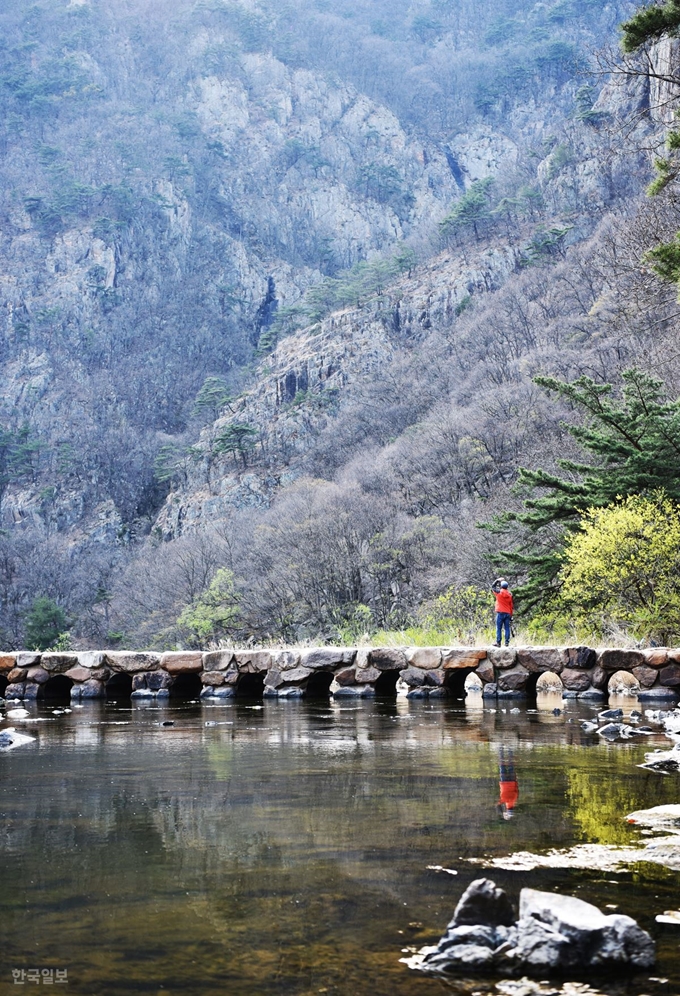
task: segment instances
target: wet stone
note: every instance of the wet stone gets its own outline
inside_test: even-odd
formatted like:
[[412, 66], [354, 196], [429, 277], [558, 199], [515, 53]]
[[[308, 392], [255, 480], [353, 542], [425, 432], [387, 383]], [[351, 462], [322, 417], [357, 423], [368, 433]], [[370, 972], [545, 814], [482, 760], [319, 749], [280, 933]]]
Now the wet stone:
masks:
[[676, 664], [670, 664], [660, 669], [659, 674], [660, 684], [665, 687], [673, 688], [674, 687], [680, 686], [680, 665]]
[[562, 672], [561, 677], [565, 690], [575, 692], [581, 692], [586, 690], [591, 687], [590, 675], [586, 672], [569, 668]]
[[24, 698], [25, 682], [15, 682], [7, 685], [5, 692], [5, 696], [6, 700], [18, 699], [20, 700]]

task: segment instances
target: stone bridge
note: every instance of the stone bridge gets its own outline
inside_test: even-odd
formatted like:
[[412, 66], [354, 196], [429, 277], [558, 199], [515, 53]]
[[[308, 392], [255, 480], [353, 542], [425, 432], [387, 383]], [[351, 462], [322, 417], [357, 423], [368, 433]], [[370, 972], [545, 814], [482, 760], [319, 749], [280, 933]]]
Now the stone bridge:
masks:
[[531, 697], [543, 688], [559, 689], [565, 697], [602, 699], [623, 681], [644, 698], [680, 698], [680, 649], [631, 650], [581, 647], [527, 647], [492, 649], [464, 647], [390, 648], [353, 649], [328, 647], [297, 649], [159, 653], [126, 651], [50, 652], [19, 652], [0, 655], [0, 693], [8, 700], [65, 699], [161, 699], [173, 697], [219, 701], [239, 697], [299, 698], [325, 696], [366, 698], [404, 694], [411, 698], [462, 698], [473, 685], [489, 698]]

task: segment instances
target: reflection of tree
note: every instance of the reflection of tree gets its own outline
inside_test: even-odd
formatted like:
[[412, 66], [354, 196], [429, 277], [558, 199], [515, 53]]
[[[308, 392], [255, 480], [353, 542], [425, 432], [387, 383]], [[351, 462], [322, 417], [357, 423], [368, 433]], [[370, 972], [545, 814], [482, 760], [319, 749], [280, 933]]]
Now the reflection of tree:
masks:
[[672, 780], [664, 780], [653, 774], [639, 772], [639, 777], [630, 777], [637, 759], [628, 749], [614, 748], [609, 753], [606, 765], [594, 765], [591, 751], [581, 753], [573, 752], [567, 772], [567, 794], [575, 822], [585, 841], [603, 844], [630, 844], [633, 840], [631, 828], [625, 821], [626, 815], [638, 809], [674, 801], [677, 792]]

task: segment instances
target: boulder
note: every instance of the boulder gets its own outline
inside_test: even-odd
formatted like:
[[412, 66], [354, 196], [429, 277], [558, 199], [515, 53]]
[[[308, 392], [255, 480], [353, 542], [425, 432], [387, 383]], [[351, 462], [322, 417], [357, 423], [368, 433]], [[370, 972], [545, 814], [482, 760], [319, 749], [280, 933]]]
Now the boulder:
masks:
[[7, 676], [7, 679], [10, 684], [14, 683], [23, 682], [26, 680], [28, 672], [26, 668], [14, 667]]
[[276, 670], [285, 671], [293, 669], [297, 667], [300, 661], [300, 654], [296, 652], [288, 650], [282, 650], [273, 654], [272, 661], [272, 665]]
[[132, 676], [132, 691], [138, 691], [143, 689], [147, 689], [147, 674], [143, 673], [138, 673]]
[[339, 671], [335, 674], [335, 679], [340, 686], [352, 685], [356, 683], [356, 673], [354, 668], [346, 668]]
[[200, 679], [203, 685], [222, 686], [225, 680], [225, 676], [223, 672], [217, 671], [205, 671], [201, 674]]
[[80, 690], [80, 699], [101, 699], [105, 698], [105, 686], [103, 682], [93, 679], [89, 679], [81, 684], [72, 686], [72, 694], [75, 689]]
[[597, 655], [595, 650], [591, 648], [583, 646], [573, 647], [565, 648], [566, 660], [566, 666], [572, 669], [591, 669], [596, 663]]
[[78, 666], [76, 666], [65, 672], [65, 676], [76, 682], [84, 682], [92, 677], [91, 673], [88, 669]]
[[86, 652], [81, 652], [77, 653], [78, 666], [85, 668], [89, 670], [96, 669], [101, 669], [105, 664], [105, 656], [103, 652], [97, 651], [90, 651]]
[[486, 926], [509, 925], [513, 923], [515, 918], [512, 904], [507, 894], [490, 879], [482, 878], [472, 882], [461, 897], [454, 911], [453, 917], [449, 924], [449, 929], [463, 925], [482, 925]]
[[303, 667], [326, 670], [333, 670], [339, 667], [348, 666], [354, 662], [356, 655], [356, 649], [325, 647], [323, 648], [316, 648], [306, 651], [301, 654], [300, 662]]
[[436, 688], [443, 685], [447, 673], [442, 668], [435, 668], [424, 672], [428, 684]]
[[483, 683], [493, 682], [495, 679], [495, 671], [493, 665], [490, 661], [485, 659], [481, 661], [476, 668], [474, 673], [481, 679]]
[[673, 663], [665, 666], [659, 672], [660, 684], [664, 687], [672, 688], [680, 686], [680, 665]]
[[570, 668], [566, 668], [561, 675], [562, 682], [565, 690], [576, 692], [581, 692], [591, 687], [590, 676], [587, 672]]
[[511, 691], [515, 692], [524, 690], [530, 673], [523, 667], [517, 664], [514, 668], [500, 672], [497, 681], [497, 685], [499, 692], [506, 692]]
[[284, 684], [284, 680], [281, 672], [275, 669], [271, 669], [267, 674], [264, 681], [265, 689], [274, 690]]
[[410, 666], [424, 669], [426, 670], [439, 668], [442, 660], [442, 651], [438, 648], [429, 648], [407, 648], [405, 651], [405, 656]]
[[376, 649], [371, 649], [368, 656], [368, 661], [369, 665], [381, 671], [392, 670], [404, 670], [409, 666], [405, 655], [402, 650], [394, 648], [378, 648]]
[[311, 668], [301, 667], [286, 671], [283, 676], [286, 683], [297, 684], [304, 682], [310, 677], [313, 672]]
[[52, 674], [64, 674], [65, 672], [78, 665], [78, 660], [77, 655], [71, 654], [52, 652], [42, 653], [40, 660], [41, 667]]
[[[607, 979], [613, 970], [647, 969], [653, 966], [655, 959], [654, 941], [632, 918], [619, 914], [606, 915], [589, 903], [571, 897], [529, 889], [521, 890], [519, 920], [513, 924], [512, 906], [506, 894], [487, 878], [473, 882], [461, 899], [446, 932], [435, 948], [424, 949], [415, 965], [427, 970], [448, 971], [459, 969], [488, 972], [493, 969], [504, 974], [544, 976], [601, 972]], [[533, 992], [535, 988], [530, 984], [524, 988]]]
[[409, 667], [400, 672], [400, 678], [411, 688], [416, 688], [421, 687], [427, 684], [427, 678], [425, 672], [417, 668]]
[[568, 663], [567, 650], [553, 647], [532, 647], [530, 648], [519, 648], [517, 652], [518, 663], [530, 673], [542, 673], [549, 671], [559, 675]]
[[234, 698], [236, 693], [233, 687], [224, 685], [220, 687], [206, 686], [203, 688], [200, 694], [200, 699], [230, 700]]
[[24, 701], [35, 700], [38, 698], [41, 690], [41, 686], [28, 680], [25, 685], [24, 696]]
[[13, 670], [16, 665], [16, 655], [10, 654], [0, 654], [0, 674], [4, 674]]
[[486, 684], [485, 683], [482, 693], [483, 698], [496, 698], [498, 689], [495, 682], [491, 682]]
[[149, 672], [147, 676], [147, 687], [152, 690], [157, 691], [165, 690], [170, 688], [173, 682], [172, 676], [164, 670], [155, 671]]
[[36, 667], [29, 668], [26, 675], [27, 679], [38, 684], [44, 684], [48, 681], [50, 677], [49, 673], [39, 666], [34, 666]]
[[615, 672], [621, 670], [630, 670], [645, 663], [644, 655], [640, 651], [624, 649], [603, 649], [598, 652], [597, 657], [597, 663], [604, 670], [610, 672]]
[[454, 669], [477, 668], [479, 664], [487, 658], [487, 651], [484, 649], [468, 648], [457, 648], [442, 651], [442, 666], [446, 669]]
[[304, 697], [305, 693], [301, 687], [283, 687], [277, 690], [277, 697], [281, 699], [300, 699]]
[[40, 664], [41, 654], [38, 652], [26, 652], [22, 651], [15, 654], [16, 666], [27, 668]]
[[605, 915], [595, 906], [576, 898], [524, 888], [520, 894], [518, 933], [521, 937], [523, 923], [527, 921], [538, 921], [550, 927], [569, 940], [571, 949], [564, 965], [594, 967], [610, 965], [632, 965], [638, 968], [651, 968], [655, 962], [655, 945], [650, 935], [641, 929], [633, 918], [620, 914]]
[[105, 663], [111, 667], [113, 671], [133, 674], [137, 672], [157, 670], [160, 665], [160, 657], [158, 654], [142, 652], [126, 651], [105, 651]]
[[331, 692], [335, 698], [375, 698], [375, 688], [371, 685], [355, 685], [353, 686], [331, 686]]
[[5, 692], [5, 700], [23, 700], [25, 689], [25, 682], [15, 682], [7, 685]]
[[357, 669], [355, 673], [356, 677], [356, 682], [359, 684], [369, 684], [374, 682], [377, 680], [381, 673], [377, 668], [369, 667], [361, 669]]
[[197, 673], [203, 671], [203, 655], [199, 652], [169, 652], [162, 655], [160, 659], [160, 667], [171, 675]]
[[606, 688], [609, 674], [600, 667], [595, 667], [590, 673], [591, 686], [596, 689], [603, 690]]
[[230, 650], [226, 651], [215, 651], [203, 653], [202, 657], [204, 670], [209, 671], [223, 671], [228, 669], [234, 657], [233, 651]]
[[655, 648], [643, 651], [644, 663], [647, 667], [659, 669], [667, 664], [669, 659], [669, 654], [667, 650], [662, 648]]
[[494, 665], [496, 669], [509, 669], [515, 666], [517, 662], [517, 650], [506, 648], [495, 648], [488, 651], [487, 655], [490, 662]]
[[258, 650], [256, 651], [239, 651], [234, 654], [235, 659], [239, 672], [244, 673], [257, 673], [266, 672], [272, 665], [272, 654], [268, 651]]
[[240, 672], [234, 668], [233, 668], [223, 672], [224, 681], [224, 685], [230, 686], [234, 686], [237, 684], [240, 677]]

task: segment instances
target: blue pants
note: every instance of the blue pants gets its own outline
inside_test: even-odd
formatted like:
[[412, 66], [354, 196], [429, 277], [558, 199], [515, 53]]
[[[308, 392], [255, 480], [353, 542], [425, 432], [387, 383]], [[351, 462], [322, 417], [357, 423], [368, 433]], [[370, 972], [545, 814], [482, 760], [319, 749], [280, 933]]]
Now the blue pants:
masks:
[[512, 617], [510, 613], [498, 612], [496, 615], [496, 642], [501, 643], [501, 632], [503, 627], [505, 631], [505, 642], [508, 646], [510, 639], [510, 626]]

